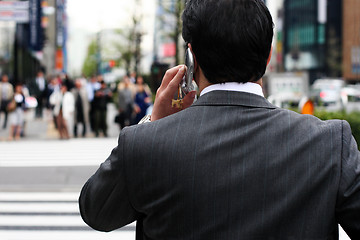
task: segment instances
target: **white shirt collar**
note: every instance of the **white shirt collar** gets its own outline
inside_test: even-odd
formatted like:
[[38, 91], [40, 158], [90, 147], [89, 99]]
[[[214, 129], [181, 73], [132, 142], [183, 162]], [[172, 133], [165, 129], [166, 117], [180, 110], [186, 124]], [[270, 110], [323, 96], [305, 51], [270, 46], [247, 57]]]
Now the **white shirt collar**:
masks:
[[263, 93], [262, 88], [259, 84], [251, 82], [242, 83], [232, 82], [225, 82], [227, 83], [214, 84], [209, 86], [205, 88], [201, 91], [200, 96], [201, 96], [212, 91], [218, 90], [225, 91], [230, 91], [245, 92], [255, 94], [264, 97]]

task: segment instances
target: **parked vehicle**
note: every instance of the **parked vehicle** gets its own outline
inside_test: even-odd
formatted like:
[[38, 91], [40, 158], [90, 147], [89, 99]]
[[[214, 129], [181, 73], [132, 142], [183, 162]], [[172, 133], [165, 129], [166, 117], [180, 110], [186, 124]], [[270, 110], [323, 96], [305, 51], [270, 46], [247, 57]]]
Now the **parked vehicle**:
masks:
[[341, 89], [341, 98], [346, 112], [353, 112], [355, 111], [360, 112], [360, 85], [349, 85]]
[[330, 111], [338, 111], [344, 109], [344, 103], [341, 97], [341, 92], [345, 85], [345, 81], [338, 79], [318, 79], [312, 84], [310, 91], [310, 98], [314, 103], [316, 108], [325, 110]]
[[271, 103], [281, 108], [298, 107], [299, 103], [301, 99], [308, 95], [309, 90], [308, 77], [307, 73], [274, 73], [267, 75], [266, 80], [268, 99]]

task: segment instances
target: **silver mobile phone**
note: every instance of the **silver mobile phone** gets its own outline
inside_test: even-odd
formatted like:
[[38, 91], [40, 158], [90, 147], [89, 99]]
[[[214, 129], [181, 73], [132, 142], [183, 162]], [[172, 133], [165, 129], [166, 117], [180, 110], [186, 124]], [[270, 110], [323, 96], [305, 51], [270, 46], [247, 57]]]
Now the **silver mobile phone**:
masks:
[[181, 90], [184, 96], [190, 92], [191, 91], [195, 90], [195, 88], [193, 84], [194, 66], [194, 58], [192, 53], [190, 49], [188, 47], [185, 54], [185, 64], [187, 68], [187, 69], [186, 73], [181, 82], [180, 85]]

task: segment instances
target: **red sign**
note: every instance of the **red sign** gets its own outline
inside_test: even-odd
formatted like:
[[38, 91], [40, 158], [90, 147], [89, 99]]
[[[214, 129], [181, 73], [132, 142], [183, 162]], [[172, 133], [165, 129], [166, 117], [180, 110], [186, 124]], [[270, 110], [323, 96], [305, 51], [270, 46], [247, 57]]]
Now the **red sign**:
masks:
[[115, 67], [116, 63], [114, 60], [109, 60], [109, 67], [111, 67], [111, 68]]
[[166, 57], [171, 57], [175, 56], [176, 52], [176, 47], [175, 43], [165, 43], [167, 44], [163, 44], [162, 48], [163, 52], [163, 56]]
[[55, 65], [55, 69], [58, 71], [62, 71], [63, 69], [63, 52], [61, 48], [60, 48], [56, 50]]

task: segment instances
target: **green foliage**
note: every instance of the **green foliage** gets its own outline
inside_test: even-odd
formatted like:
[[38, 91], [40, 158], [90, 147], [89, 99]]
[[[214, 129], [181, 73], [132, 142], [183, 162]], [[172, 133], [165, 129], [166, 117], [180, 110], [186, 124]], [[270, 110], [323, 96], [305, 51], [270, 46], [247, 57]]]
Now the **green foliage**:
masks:
[[96, 75], [97, 71], [97, 61], [96, 56], [98, 48], [96, 40], [93, 40], [90, 44], [88, 48], [87, 55], [84, 62], [82, 69], [82, 73], [87, 77], [92, 77], [90, 76]]
[[115, 42], [112, 43], [115, 49], [119, 54], [119, 58], [115, 60], [117, 64], [115, 65], [119, 66], [124, 67], [127, 73], [131, 72], [130, 71], [131, 65], [133, 59], [135, 46], [134, 45], [134, 41], [133, 30], [131, 29], [119, 29], [115, 32], [124, 40]]
[[337, 112], [336, 112], [316, 111], [314, 115], [319, 118], [323, 120], [337, 119], [346, 120], [350, 124], [352, 131], [352, 133], [358, 144], [359, 150], [360, 148], [360, 112], [355, 112], [347, 113], [342, 111], [338, 112]]

